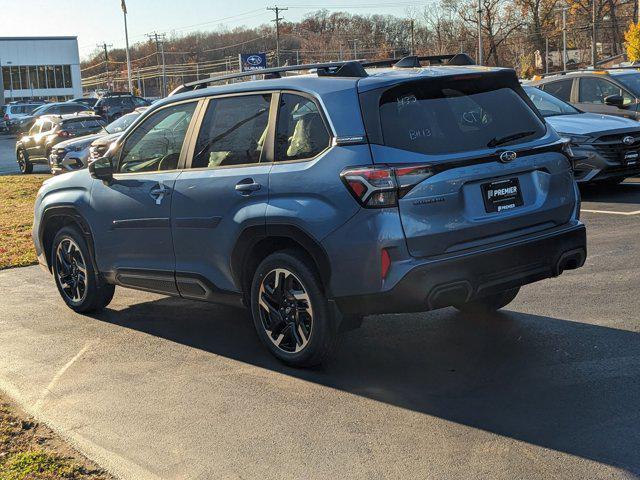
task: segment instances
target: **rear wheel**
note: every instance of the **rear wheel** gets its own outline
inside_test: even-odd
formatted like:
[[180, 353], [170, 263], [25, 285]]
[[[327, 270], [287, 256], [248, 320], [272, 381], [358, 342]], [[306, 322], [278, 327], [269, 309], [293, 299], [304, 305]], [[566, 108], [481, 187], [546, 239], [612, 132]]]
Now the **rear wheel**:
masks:
[[335, 342], [336, 331], [320, 281], [313, 265], [295, 250], [289, 250], [269, 255], [258, 267], [253, 278], [251, 293], [251, 307], [255, 327], [261, 340], [271, 353], [282, 361], [292, 366], [305, 367], [319, 364], [330, 354]]
[[17, 153], [17, 161], [19, 169], [22, 174], [28, 174], [32, 173], [33, 169], [33, 165], [30, 161], [27, 152], [22, 148], [20, 148]]
[[51, 260], [55, 282], [61, 296], [67, 305], [76, 312], [82, 313], [100, 310], [107, 306], [113, 298], [115, 287], [100, 280], [95, 272], [85, 238], [75, 227], [64, 227], [56, 235], [53, 241], [51, 253]]
[[506, 306], [514, 300], [519, 292], [520, 288], [518, 287], [506, 291], [472, 300], [456, 306], [454, 307], [464, 313], [489, 313], [494, 312]]

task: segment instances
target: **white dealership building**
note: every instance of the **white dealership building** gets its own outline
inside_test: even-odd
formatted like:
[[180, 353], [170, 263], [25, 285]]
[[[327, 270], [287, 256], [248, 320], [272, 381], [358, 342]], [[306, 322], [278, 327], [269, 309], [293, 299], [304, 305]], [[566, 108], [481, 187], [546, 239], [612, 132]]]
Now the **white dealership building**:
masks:
[[82, 96], [80, 65], [77, 37], [73, 36], [59, 37], [0, 37], [0, 105], [15, 100], [39, 99], [44, 100], [64, 100]]

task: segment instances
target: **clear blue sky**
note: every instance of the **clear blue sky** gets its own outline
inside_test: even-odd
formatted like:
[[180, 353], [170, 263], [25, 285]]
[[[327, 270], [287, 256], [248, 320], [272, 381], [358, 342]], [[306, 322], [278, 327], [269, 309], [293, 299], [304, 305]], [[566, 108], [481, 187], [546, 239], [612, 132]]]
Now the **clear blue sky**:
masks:
[[[129, 35], [131, 44], [145, 40], [145, 34], [154, 31], [181, 34], [199, 30], [207, 31], [242, 26], [257, 26], [267, 22], [274, 17], [274, 13], [266, 10], [266, 6], [288, 6], [289, 10], [281, 14], [286, 20], [299, 20], [307, 13], [323, 8], [333, 11], [339, 10], [362, 14], [378, 13], [406, 16], [409, 9], [421, 10], [427, 2], [414, 1], [354, 0], [295, 0], [279, 3], [269, 0], [126, 0], [128, 12]], [[116, 47], [124, 47], [124, 33], [120, 0], [32, 0], [26, 1], [10, 0], [0, 1], [2, 20], [0, 27], [0, 36], [77, 35], [82, 59], [96, 49], [96, 44], [106, 42]]]

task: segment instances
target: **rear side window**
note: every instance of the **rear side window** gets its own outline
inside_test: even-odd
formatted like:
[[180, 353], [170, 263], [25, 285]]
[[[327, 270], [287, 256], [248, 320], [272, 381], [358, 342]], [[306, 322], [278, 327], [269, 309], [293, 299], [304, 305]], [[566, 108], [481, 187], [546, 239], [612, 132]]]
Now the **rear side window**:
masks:
[[544, 135], [545, 127], [535, 113], [513, 88], [502, 87], [489, 79], [466, 78], [461, 80], [423, 81], [404, 84], [386, 91], [381, 97], [380, 108], [381, 125], [384, 144], [399, 149], [432, 155], [464, 152], [531, 140]]
[[42, 125], [41, 130], [41, 132], [47, 132], [53, 129], [54, 128], [54, 124], [50, 121], [49, 120], [45, 120]]
[[285, 93], [281, 95], [276, 134], [276, 146], [275, 161], [282, 161], [312, 158], [329, 146], [330, 137], [316, 104], [311, 100], [299, 95]]
[[552, 82], [544, 84], [541, 88], [546, 92], [564, 101], [569, 102], [571, 97], [571, 93], [573, 81], [572, 79], [559, 80], [561, 81]]
[[253, 164], [260, 161], [266, 139], [271, 96], [270, 94], [241, 96], [212, 99], [209, 103], [196, 144], [194, 156], [191, 168], [213, 168], [221, 166]]

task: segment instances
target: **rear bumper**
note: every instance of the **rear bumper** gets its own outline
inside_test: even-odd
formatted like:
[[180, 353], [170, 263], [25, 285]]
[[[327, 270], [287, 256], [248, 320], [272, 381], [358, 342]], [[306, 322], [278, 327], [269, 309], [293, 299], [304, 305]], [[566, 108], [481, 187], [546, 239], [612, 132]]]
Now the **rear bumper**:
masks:
[[373, 294], [334, 298], [336, 304], [343, 314], [357, 314], [362, 315], [424, 311], [448, 306], [559, 275], [564, 271], [581, 267], [586, 260], [586, 231], [584, 225], [578, 224], [569, 228], [549, 234], [476, 253], [423, 263], [413, 268], [390, 290]]

